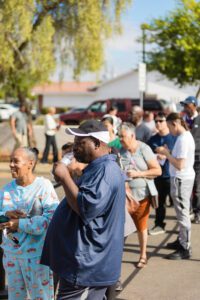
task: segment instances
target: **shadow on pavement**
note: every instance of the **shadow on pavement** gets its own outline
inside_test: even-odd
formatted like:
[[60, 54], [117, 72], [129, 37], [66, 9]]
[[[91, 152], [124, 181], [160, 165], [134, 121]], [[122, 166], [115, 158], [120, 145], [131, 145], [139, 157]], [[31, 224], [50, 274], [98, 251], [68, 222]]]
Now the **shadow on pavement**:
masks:
[[[165, 244], [166, 244], [177, 229], [178, 227], [177, 223], [167, 235], [165, 234], [164, 238], [161, 242], [161, 243], [155, 246], [147, 246], [147, 250], [149, 248], [154, 248], [154, 250], [150, 252], [148, 250], [148, 262], [151, 258], [152, 257], [159, 256], [164, 257], [164, 255], [163, 254], [159, 254], [159, 251], [164, 248], [165, 248]], [[134, 269], [133, 271], [122, 284], [123, 288], [124, 290], [129, 283], [135, 278], [140, 271], [140, 269]], [[133, 246], [138, 247], [138, 245], [125, 244], [125, 246], [124, 251], [127, 252], [139, 253], [139, 250], [131, 250], [126, 248], [126, 246], [133, 247]], [[132, 261], [124, 261], [123, 259], [123, 263], [132, 263], [133, 265], [136, 264]], [[120, 292], [117, 294], [120, 295]], [[118, 300], [121, 298], [117, 298]]]

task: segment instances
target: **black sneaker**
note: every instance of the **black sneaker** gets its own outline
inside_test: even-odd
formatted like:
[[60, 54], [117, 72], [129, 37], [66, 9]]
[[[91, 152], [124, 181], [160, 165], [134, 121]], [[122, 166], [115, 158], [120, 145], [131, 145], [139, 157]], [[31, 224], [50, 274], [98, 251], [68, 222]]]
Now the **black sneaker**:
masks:
[[177, 240], [173, 241], [175, 242], [167, 243], [166, 248], [168, 249], [177, 250], [179, 248], [180, 244], [180, 243], [178, 239]]
[[185, 249], [181, 246], [179, 246], [179, 248], [174, 252], [166, 256], [166, 259], [174, 260], [189, 259], [191, 257], [192, 253], [191, 248], [187, 249]]

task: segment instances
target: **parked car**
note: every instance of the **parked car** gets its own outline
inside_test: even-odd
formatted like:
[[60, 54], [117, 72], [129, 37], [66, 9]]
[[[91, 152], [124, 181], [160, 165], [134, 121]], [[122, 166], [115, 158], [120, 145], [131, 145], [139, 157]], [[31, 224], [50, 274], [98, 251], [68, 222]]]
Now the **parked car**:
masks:
[[86, 109], [84, 108], [79, 108], [73, 107], [75, 108], [72, 108], [66, 112], [67, 114], [71, 113], [75, 113], [84, 111]]
[[[103, 115], [107, 113], [112, 106], [115, 105], [118, 107], [118, 114], [117, 114], [122, 120], [123, 121], [129, 121], [130, 119], [130, 113], [134, 105], [139, 105], [141, 100], [137, 99], [113, 99], [101, 100], [93, 102], [91, 105], [82, 111], [76, 112], [72, 112], [64, 113], [60, 115], [60, 121], [68, 125], [71, 124], [77, 125], [81, 123], [82, 121], [90, 119], [101, 119]], [[155, 113], [159, 111], [164, 111], [165, 107], [164, 103], [168, 101], [164, 100], [162, 100], [162, 101], [154, 99], [144, 99], [144, 103], [143, 107], [145, 111], [152, 111]]]
[[5, 103], [1, 103], [0, 106], [0, 121], [9, 120], [11, 115], [16, 111], [18, 110], [18, 108], [13, 106], [13, 105]]

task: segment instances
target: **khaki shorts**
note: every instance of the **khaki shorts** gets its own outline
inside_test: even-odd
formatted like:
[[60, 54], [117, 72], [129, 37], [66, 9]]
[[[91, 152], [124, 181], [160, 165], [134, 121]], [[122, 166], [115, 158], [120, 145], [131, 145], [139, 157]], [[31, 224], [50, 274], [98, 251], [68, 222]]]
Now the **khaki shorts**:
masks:
[[14, 149], [17, 149], [19, 147], [26, 147], [28, 146], [28, 142], [27, 135], [23, 135], [19, 133], [16, 133], [16, 137], [15, 139], [16, 143], [15, 144]]

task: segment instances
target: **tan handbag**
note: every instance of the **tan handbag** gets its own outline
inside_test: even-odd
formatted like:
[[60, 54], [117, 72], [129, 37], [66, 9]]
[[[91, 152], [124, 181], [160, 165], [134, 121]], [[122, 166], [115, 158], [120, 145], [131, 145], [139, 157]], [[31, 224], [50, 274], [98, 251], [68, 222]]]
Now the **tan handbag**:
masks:
[[126, 203], [127, 209], [130, 215], [136, 211], [138, 209], [139, 205], [139, 201], [135, 200], [133, 196], [130, 188], [126, 186]]

